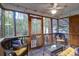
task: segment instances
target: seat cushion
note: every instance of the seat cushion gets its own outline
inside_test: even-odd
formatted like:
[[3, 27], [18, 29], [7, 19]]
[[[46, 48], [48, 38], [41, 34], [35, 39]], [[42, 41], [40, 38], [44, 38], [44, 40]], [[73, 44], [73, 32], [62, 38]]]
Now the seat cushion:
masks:
[[23, 47], [25, 48], [21, 48], [15, 51], [13, 52], [15, 52], [17, 56], [19, 56], [24, 53], [27, 49], [28, 48]]
[[75, 53], [75, 49], [74, 49], [71, 47], [68, 48], [59, 54], [59, 56], [73, 56]]

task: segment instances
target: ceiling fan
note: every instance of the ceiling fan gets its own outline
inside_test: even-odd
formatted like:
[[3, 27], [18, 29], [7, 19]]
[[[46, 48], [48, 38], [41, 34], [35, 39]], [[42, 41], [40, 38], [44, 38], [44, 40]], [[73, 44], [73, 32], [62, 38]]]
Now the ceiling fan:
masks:
[[48, 6], [48, 10], [51, 11], [52, 14], [56, 14], [59, 9], [64, 9], [64, 7], [60, 7], [57, 3], [50, 3], [50, 6]]
[[50, 6], [48, 6], [48, 9], [54, 9], [58, 10], [59, 9], [63, 9], [64, 7], [63, 5], [62, 7], [57, 4], [59, 3], [50, 3]]

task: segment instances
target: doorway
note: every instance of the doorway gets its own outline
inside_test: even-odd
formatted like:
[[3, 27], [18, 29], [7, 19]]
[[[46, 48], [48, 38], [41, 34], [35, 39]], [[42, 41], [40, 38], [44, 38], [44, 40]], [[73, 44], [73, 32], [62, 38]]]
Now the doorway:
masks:
[[42, 27], [43, 29], [42, 24], [42, 18], [41, 18], [30, 16], [30, 40], [31, 46], [30, 44], [31, 48], [35, 48], [43, 46], [43, 38], [42, 40], [43, 36], [42, 37], [43, 32]]

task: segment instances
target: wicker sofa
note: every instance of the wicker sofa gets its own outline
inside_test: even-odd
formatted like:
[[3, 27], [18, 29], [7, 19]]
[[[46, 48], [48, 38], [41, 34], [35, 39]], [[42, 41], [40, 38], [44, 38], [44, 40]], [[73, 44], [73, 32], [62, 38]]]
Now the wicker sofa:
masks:
[[75, 54], [75, 49], [71, 47], [68, 48], [59, 54], [59, 56], [74, 56]]

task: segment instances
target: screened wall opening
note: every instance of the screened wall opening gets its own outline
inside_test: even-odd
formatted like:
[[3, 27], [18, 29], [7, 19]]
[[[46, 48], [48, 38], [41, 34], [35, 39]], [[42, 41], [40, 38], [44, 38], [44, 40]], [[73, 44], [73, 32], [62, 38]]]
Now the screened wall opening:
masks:
[[26, 14], [21, 13], [17, 12], [15, 12], [15, 20], [16, 24], [15, 22], [16, 26], [16, 36], [25, 35], [29, 35], [28, 32], [28, 15]]
[[[53, 28], [52, 26], [53, 30], [53, 38], [55, 43], [60, 42], [62, 42], [68, 44], [69, 36], [69, 18], [62, 18], [60, 19], [52, 19], [53, 23]], [[64, 40], [58, 40], [61, 38], [58, 37], [60, 37]]]
[[44, 17], [43, 20], [43, 28], [44, 40], [45, 45], [51, 44], [52, 42], [52, 38], [51, 25], [51, 18], [48, 18]]
[[4, 14], [4, 28], [5, 26], [4, 30], [6, 31], [4, 31], [5, 35], [5, 37], [14, 36], [14, 20], [13, 15], [13, 11], [5, 11]]

